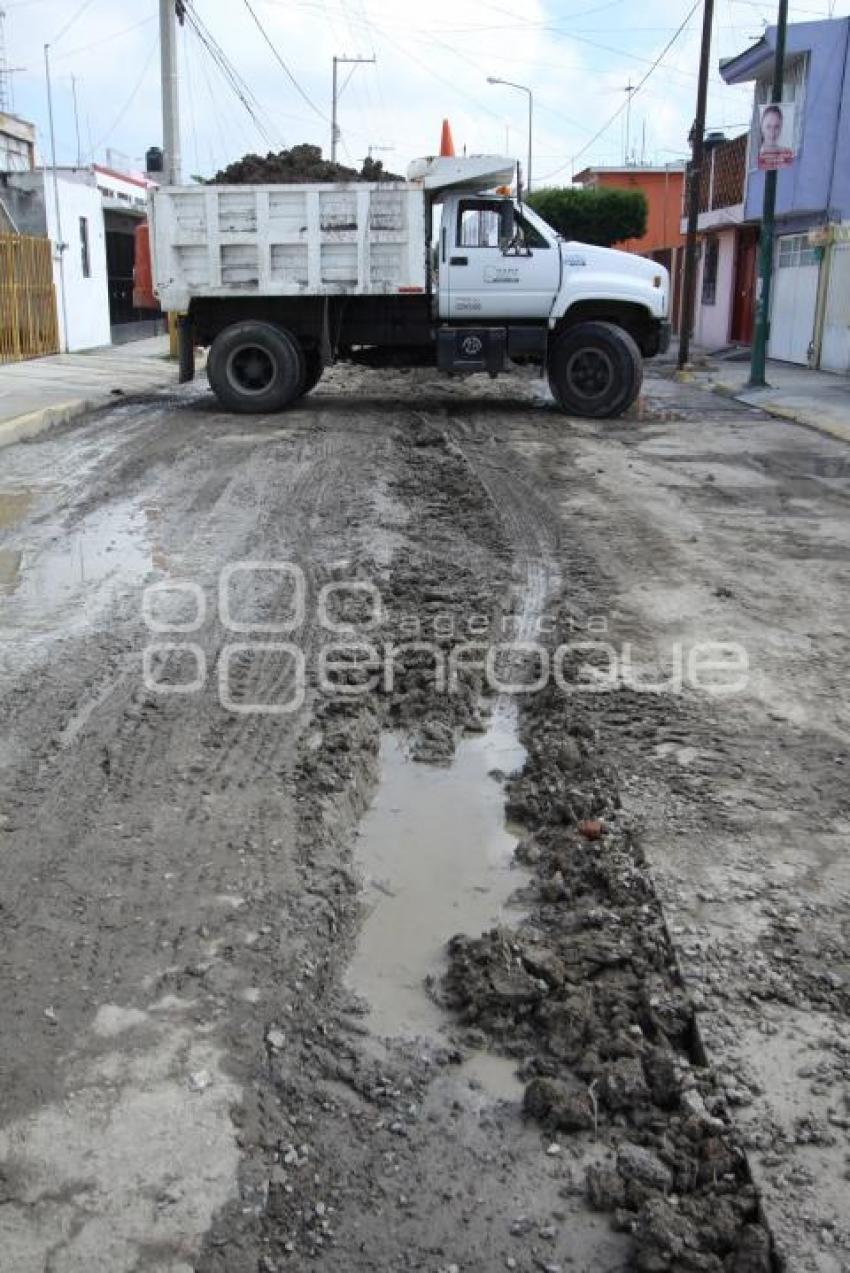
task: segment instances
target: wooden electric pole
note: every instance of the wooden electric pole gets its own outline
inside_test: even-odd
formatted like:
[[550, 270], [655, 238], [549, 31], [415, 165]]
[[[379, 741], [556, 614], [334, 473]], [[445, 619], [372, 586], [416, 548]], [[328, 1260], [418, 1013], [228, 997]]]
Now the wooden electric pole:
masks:
[[692, 156], [688, 171], [688, 215], [680, 338], [679, 345], [678, 368], [683, 369], [689, 361], [691, 336], [694, 324], [697, 259], [697, 233], [702, 172], [704, 156], [704, 139], [713, 16], [713, 0], [704, 0], [703, 24], [697, 97], [696, 115], [691, 137], [692, 147]]

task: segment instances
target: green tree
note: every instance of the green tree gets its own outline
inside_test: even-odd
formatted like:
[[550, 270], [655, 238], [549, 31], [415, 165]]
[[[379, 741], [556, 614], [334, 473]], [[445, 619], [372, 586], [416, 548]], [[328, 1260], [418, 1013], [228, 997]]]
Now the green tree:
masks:
[[639, 190], [629, 191], [606, 187], [553, 187], [533, 191], [526, 200], [534, 210], [565, 239], [603, 246], [608, 246], [629, 239], [642, 237], [646, 232], [648, 208], [645, 195]]

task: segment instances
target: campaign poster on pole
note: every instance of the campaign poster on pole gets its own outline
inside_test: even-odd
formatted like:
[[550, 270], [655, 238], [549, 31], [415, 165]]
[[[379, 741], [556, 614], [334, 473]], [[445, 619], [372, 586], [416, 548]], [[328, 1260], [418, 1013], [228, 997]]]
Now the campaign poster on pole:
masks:
[[785, 101], [778, 103], [770, 103], [759, 107], [759, 135], [758, 168], [764, 171], [780, 169], [793, 165], [795, 158], [794, 142], [795, 132], [795, 103]]

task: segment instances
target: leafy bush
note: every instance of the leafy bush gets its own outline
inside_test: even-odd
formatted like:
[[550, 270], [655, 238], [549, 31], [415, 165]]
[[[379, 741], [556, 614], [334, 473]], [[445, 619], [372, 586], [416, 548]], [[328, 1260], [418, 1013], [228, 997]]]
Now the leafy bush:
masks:
[[648, 207], [645, 195], [640, 190], [623, 190], [606, 187], [554, 187], [533, 191], [526, 201], [554, 229], [564, 238], [602, 246], [609, 246], [627, 239], [642, 237], [646, 232]]

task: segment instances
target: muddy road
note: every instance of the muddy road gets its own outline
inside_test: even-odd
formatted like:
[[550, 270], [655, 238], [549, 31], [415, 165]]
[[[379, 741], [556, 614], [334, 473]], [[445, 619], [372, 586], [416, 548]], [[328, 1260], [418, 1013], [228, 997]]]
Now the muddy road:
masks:
[[16, 1273], [206, 1273], [605, 1270], [845, 1273], [850, 1267], [850, 960], [848, 617], [850, 613], [850, 458], [841, 444], [652, 374], [636, 416], [615, 423], [564, 422], [536, 380], [445, 382], [425, 374], [334, 370], [298, 411], [245, 421], [220, 412], [202, 384], [128, 404], [0, 455], [0, 926], [0, 1268]]

